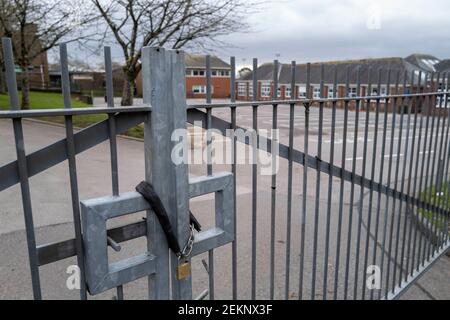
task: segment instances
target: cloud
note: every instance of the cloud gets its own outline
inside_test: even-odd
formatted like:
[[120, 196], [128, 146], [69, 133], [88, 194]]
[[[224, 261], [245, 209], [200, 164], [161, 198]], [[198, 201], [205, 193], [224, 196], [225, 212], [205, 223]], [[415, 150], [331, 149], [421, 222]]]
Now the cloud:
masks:
[[[318, 0], [272, 0], [263, 7], [259, 13], [248, 15], [248, 21], [252, 27], [252, 32], [232, 34], [221, 39], [232, 46], [216, 49], [216, 53], [226, 61], [231, 55], [236, 56], [238, 66], [249, 65], [253, 57], [258, 57], [261, 62], [271, 61], [279, 55], [281, 61], [313, 62], [331, 60], [397, 56], [404, 57], [412, 53], [429, 53], [441, 58], [450, 58], [450, 1], [446, 0]], [[113, 46], [113, 56], [117, 61], [121, 61], [122, 54], [119, 46]], [[102, 62], [102, 57], [96, 58], [78, 51], [81, 59], [87, 59]]]
[[218, 51], [223, 55], [236, 55], [241, 64], [243, 58], [259, 57], [263, 61], [273, 60], [278, 53], [283, 61], [296, 60], [300, 62], [336, 59], [361, 58], [387, 56], [405, 56], [415, 52], [420, 52], [433, 54], [440, 58], [450, 57], [450, 20], [447, 16], [450, 12], [450, 2], [446, 0], [427, 1], [423, 0], [337, 0], [274, 0], [258, 13], [248, 18], [254, 32], [243, 34], [236, 34], [225, 37], [223, 40], [232, 44], [238, 48]]

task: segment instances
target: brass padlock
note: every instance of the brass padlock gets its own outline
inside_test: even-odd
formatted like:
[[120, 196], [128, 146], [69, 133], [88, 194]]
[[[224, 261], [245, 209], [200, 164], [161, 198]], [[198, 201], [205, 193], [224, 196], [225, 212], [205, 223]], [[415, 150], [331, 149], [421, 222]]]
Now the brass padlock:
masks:
[[190, 276], [191, 268], [190, 262], [186, 261], [181, 263], [177, 266], [177, 279], [179, 280], [183, 280], [189, 277]]

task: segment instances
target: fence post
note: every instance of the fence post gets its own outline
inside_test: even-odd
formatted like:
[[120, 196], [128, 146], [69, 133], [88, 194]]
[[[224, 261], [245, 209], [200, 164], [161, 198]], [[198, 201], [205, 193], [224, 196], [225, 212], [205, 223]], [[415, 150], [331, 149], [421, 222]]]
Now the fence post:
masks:
[[[178, 51], [159, 48], [145, 47], [142, 53], [143, 71], [144, 102], [150, 104], [152, 108], [150, 119], [145, 123], [146, 179], [152, 182], [167, 211], [178, 238], [180, 246], [183, 247], [189, 237], [188, 190], [188, 178], [187, 163], [175, 164], [171, 158], [173, 145], [179, 141], [172, 142], [171, 137], [173, 132], [178, 129], [184, 129], [182, 139], [187, 143], [186, 130], [186, 102], [184, 54]], [[159, 224], [155, 220], [151, 212], [148, 216], [148, 230], [149, 248], [157, 257], [156, 275], [150, 278], [149, 286], [150, 298], [163, 299], [169, 298], [170, 292], [169, 278], [172, 278], [172, 299], [192, 299], [191, 277], [181, 281], [176, 279], [176, 269], [179, 263], [176, 255], [168, 250], [167, 244]]]

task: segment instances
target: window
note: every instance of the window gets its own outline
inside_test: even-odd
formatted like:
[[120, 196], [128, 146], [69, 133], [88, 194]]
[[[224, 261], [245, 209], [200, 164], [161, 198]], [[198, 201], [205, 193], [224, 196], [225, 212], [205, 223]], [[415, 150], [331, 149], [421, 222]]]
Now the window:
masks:
[[186, 76], [192, 76], [192, 70], [188, 69], [186, 69]]
[[228, 70], [212, 70], [211, 73], [213, 77], [229, 77], [230, 75], [230, 71]]
[[350, 87], [348, 91], [348, 97], [357, 97], [357, 88], [355, 87]]
[[[382, 88], [381, 86], [381, 90], [380, 94], [378, 91], [378, 87], [372, 87], [371, 92], [371, 96], [385, 96], [387, 93], [387, 89], [384, 85]], [[385, 102], [385, 99], [380, 99], [380, 102]], [[371, 101], [375, 101], [377, 100], [373, 100]]]
[[277, 98], [280, 98], [281, 96], [281, 87], [278, 87], [277, 94]]
[[[194, 85], [192, 88], [192, 93], [195, 94], [206, 94], [206, 86], [200, 85]], [[211, 93], [213, 93], [213, 89], [214, 89], [212, 85], [211, 87]]]
[[193, 76], [205, 76], [205, 70], [193, 70]]
[[[436, 99], [436, 108], [445, 108], [445, 109], [449, 108], [450, 102], [448, 97], [446, 96], [448, 95], [443, 95], [441, 96], [437, 96]], [[445, 84], [440, 84], [438, 89], [437, 92], [444, 92], [446, 91]]]
[[249, 96], [249, 97], [253, 97], [253, 85], [254, 84], [250, 83], [248, 88]]
[[321, 96], [320, 87], [314, 87], [313, 90], [313, 98], [317, 99], [321, 98]]
[[301, 98], [306, 98], [306, 87], [304, 86], [299, 86], [298, 91], [298, 98], [303, 99]]
[[247, 84], [245, 83], [238, 83], [238, 96], [247, 96]]
[[271, 88], [270, 84], [262, 84], [261, 89], [261, 97], [270, 97], [271, 89]]
[[333, 87], [329, 86], [331, 87], [328, 87], [328, 98], [334, 98], [334, 91]]
[[291, 98], [291, 87], [289, 86], [285, 86], [285, 98]]

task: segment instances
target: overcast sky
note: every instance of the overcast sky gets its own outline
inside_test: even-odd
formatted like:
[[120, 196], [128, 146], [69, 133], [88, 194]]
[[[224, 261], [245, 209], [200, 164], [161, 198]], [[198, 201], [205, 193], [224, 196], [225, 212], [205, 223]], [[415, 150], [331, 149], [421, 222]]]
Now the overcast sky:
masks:
[[412, 53], [429, 53], [441, 58], [450, 58], [450, 0], [444, 0], [280, 0], [274, 0], [260, 13], [248, 18], [255, 32], [248, 34], [230, 35], [225, 39], [230, 43], [239, 47], [219, 52], [225, 56], [229, 54], [235, 55], [240, 63], [247, 57], [246, 63], [251, 63], [249, 58], [257, 57], [264, 61], [273, 60], [279, 53], [281, 61], [287, 62], [294, 60], [301, 62], [311, 62], [328, 60], [396, 56], [404, 57]]
[[[251, 58], [258, 57], [261, 62], [271, 61], [279, 56], [279, 61], [288, 62], [295, 60], [299, 62], [311, 62], [333, 60], [396, 56], [404, 57], [412, 53], [428, 53], [441, 58], [450, 58], [450, 0], [302, 0], [274, 0], [264, 5], [262, 11], [247, 17], [253, 31], [243, 34], [232, 34], [222, 39], [233, 46], [217, 49], [216, 54], [227, 60], [230, 55], [236, 56], [238, 66], [251, 64]], [[113, 50], [113, 54], [116, 59], [120, 58], [120, 50]]]

